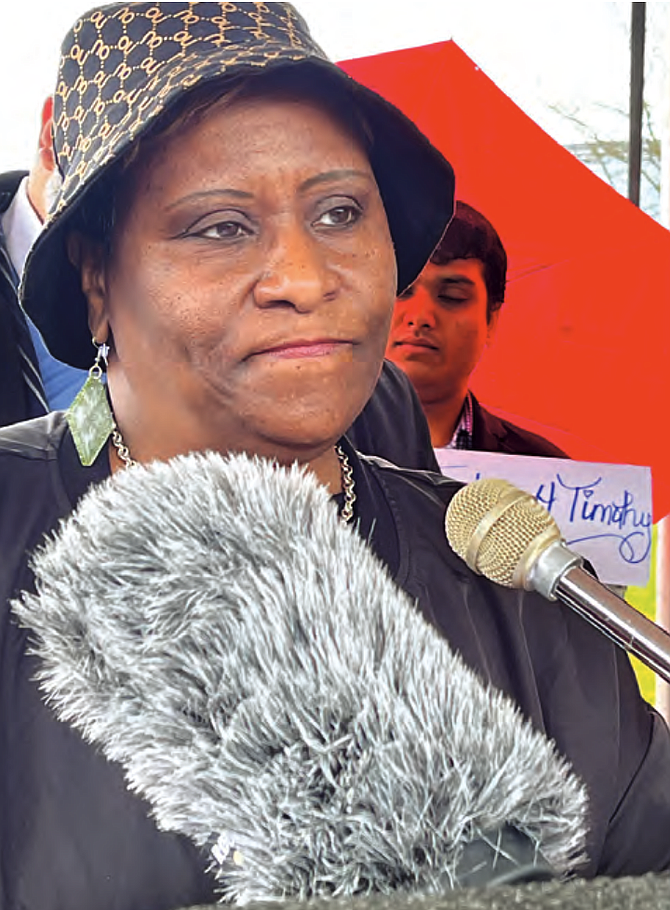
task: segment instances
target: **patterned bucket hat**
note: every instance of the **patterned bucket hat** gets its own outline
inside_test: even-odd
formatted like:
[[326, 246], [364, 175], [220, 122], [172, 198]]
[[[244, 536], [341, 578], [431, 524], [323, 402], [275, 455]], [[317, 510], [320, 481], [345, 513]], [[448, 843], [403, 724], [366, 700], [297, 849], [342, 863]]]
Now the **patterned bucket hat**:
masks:
[[395, 248], [400, 290], [413, 283], [442, 236], [453, 210], [454, 177], [450, 165], [405, 115], [377, 94], [362, 86], [333, 64], [313, 40], [303, 19], [290, 3], [232, 2], [111, 3], [91, 10], [77, 21], [63, 42], [54, 102], [54, 148], [63, 183], [25, 267], [22, 290], [23, 306], [40, 329], [51, 352], [61, 361], [84, 368], [91, 366], [92, 350], [86, 303], [77, 272], [67, 258], [66, 241], [72, 214], [98, 178], [162, 117], [185, 93], [214, 80], [284, 67], [301, 67], [310, 84], [316, 67], [331, 90], [340, 91], [362, 113], [371, 134], [370, 160], [384, 204]]

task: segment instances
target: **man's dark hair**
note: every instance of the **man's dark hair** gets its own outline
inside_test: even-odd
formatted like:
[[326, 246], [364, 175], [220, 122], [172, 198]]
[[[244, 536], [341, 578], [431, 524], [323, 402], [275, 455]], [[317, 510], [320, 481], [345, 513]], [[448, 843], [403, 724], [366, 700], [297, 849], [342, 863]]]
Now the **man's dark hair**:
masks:
[[479, 259], [483, 265], [483, 275], [487, 291], [487, 318], [490, 319], [493, 313], [500, 309], [504, 301], [507, 269], [507, 256], [500, 238], [494, 227], [481, 213], [465, 202], [457, 201], [454, 216], [441, 241], [429, 261], [436, 265], [445, 265], [455, 259]]

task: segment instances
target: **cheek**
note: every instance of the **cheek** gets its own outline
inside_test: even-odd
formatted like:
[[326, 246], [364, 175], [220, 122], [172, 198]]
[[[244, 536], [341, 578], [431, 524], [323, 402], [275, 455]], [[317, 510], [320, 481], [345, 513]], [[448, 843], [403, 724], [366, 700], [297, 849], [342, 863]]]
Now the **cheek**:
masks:
[[367, 321], [368, 335], [376, 353], [381, 357], [384, 355], [388, 341], [394, 313], [394, 305], [395, 283], [385, 282], [377, 286], [374, 296], [375, 305], [369, 312]]
[[406, 318], [406, 306], [404, 303], [397, 301], [393, 307], [391, 317], [391, 326], [392, 330], [396, 330], [402, 326]]
[[455, 324], [451, 335], [452, 347], [456, 356], [460, 355], [463, 361], [471, 361], [473, 368], [479, 360], [486, 345], [486, 327], [478, 319], [464, 318]]
[[384, 230], [367, 246], [365, 271], [366, 277], [366, 293], [370, 301], [369, 319], [375, 330], [378, 341], [385, 347], [389, 330], [394, 319], [394, 308], [397, 291], [397, 273], [395, 255], [388, 231]]
[[367, 279], [365, 289], [366, 295], [370, 302], [369, 309], [373, 319], [389, 325], [393, 316], [396, 290], [395, 265], [395, 260], [384, 257], [382, 264], [374, 255], [370, 255], [370, 261], [366, 268]]
[[189, 351], [205, 351], [222, 341], [227, 320], [222, 301], [229, 298], [219, 282], [208, 284], [197, 279], [197, 270], [192, 263], [182, 261], [178, 265], [167, 257], [146, 250], [128, 255], [117, 264], [109, 284], [108, 308], [110, 325], [118, 351], [124, 351], [132, 356], [132, 350], [149, 348], [156, 359], [181, 358]]

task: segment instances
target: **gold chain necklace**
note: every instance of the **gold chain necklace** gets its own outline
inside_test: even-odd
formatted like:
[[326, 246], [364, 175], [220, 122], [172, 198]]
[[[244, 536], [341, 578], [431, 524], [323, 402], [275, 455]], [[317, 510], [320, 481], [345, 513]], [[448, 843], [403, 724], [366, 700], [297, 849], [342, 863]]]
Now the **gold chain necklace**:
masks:
[[[340, 513], [340, 517], [343, 523], [348, 523], [352, 520], [354, 513], [354, 504], [356, 500], [355, 483], [353, 475], [353, 470], [346, 454], [340, 445], [336, 445], [335, 449], [340, 465], [344, 502]], [[119, 429], [115, 427], [112, 433], [112, 442], [119, 458], [126, 467], [132, 467], [138, 463], [132, 458]]]
[[335, 445], [335, 451], [340, 462], [342, 485], [344, 496], [344, 503], [339, 516], [343, 523], [348, 523], [352, 520], [354, 513], [354, 504], [356, 500], [355, 483], [353, 475], [353, 470], [346, 454], [340, 445]]

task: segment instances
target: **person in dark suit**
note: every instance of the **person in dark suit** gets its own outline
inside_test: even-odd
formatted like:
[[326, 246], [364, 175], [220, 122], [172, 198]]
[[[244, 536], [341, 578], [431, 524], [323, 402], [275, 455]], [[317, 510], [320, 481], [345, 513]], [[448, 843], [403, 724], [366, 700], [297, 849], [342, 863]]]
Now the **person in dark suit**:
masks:
[[433, 445], [436, 449], [455, 448], [536, 456], [567, 457], [565, 452], [544, 438], [498, 417], [481, 406], [469, 388], [470, 377], [495, 332], [505, 295], [507, 260], [505, 249], [493, 225], [480, 213], [466, 203], [458, 200], [454, 217], [431, 259], [417, 280], [396, 302], [386, 356], [404, 370], [414, 385], [428, 420]]
[[46, 216], [55, 169], [51, 137], [53, 100], [48, 97], [43, 107], [38, 154], [30, 171], [16, 171], [0, 174], [0, 427], [43, 415], [50, 410], [68, 407], [86, 378], [86, 372], [62, 363], [51, 356], [38, 330], [19, 303], [18, 288], [25, 260]]
[[2, 224], [2, 216], [8, 209], [26, 174], [22, 172], [11, 172], [0, 175], [0, 426], [7, 425], [44, 414], [48, 408], [33, 342], [26, 317], [19, 305], [17, 295], [18, 277], [10, 257]]

